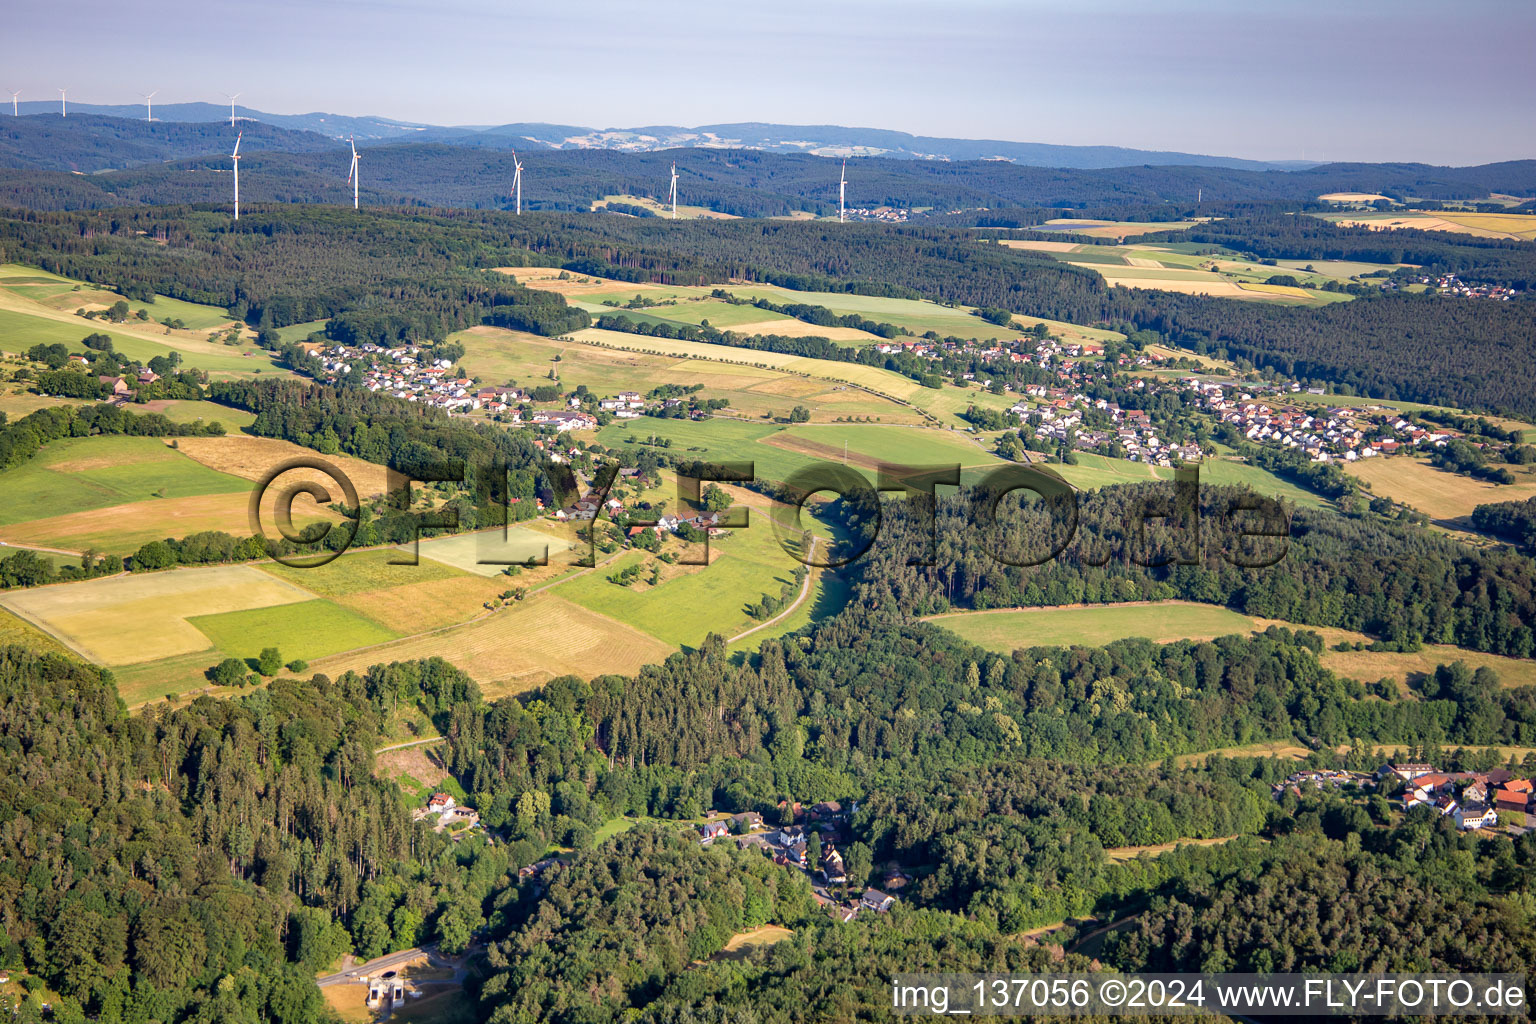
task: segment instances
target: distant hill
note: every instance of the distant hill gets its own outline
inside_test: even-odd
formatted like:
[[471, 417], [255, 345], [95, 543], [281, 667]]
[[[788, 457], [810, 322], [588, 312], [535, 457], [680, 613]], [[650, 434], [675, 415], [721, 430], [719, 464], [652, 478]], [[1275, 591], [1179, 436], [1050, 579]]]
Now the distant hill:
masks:
[[[730, 148], [839, 157], [883, 156], [900, 159], [971, 160], [1003, 160], [1031, 166], [1095, 169], [1136, 165], [1193, 165], [1258, 170], [1313, 166], [1303, 161], [1264, 162], [1229, 157], [1106, 146], [1077, 146], [916, 136], [899, 131], [829, 125], [803, 126], [750, 122], [693, 127], [649, 126], [604, 129], [533, 122], [491, 126], [433, 126], [379, 116], [352, 116], [321, 113], [290, 115], [272, 114], [236, 104], [236, 118], [339, 139], [351, 136], [369, 141], [428, 141], [483, 148], [590, 149], [647, 152], [678, 148]], [[229, 105], [197, 102], [154, 105], [155, 119], [166, 122], [229, 122]], [[69, 112], [143, 120], [143, 104], [100, 105], [69, 101]], [[23, 114], [58, 115], [58, 100], [22, 102], [19, 108]]]
[[258, 121], [242, 122], [232, 129], [226, 121], [144, 121], [72, 111], [67, 118], [40, 115], [0, 118], [0, 166], [90, 173], [160, 163], [189, 157], [231, 152], [238, 132], [243, 135], [242, 153], [262, 150], [285, 152], [340, 152], [343, 147], [334, 140], [312, 132], [293, 131]]
[[[1340, 164], [1287, 172], [1187, 165], [1136, 166], [1098, 169], [1042, 168], [995, 160], [943, 161], [866, 157], [850, 163], [848, 196], [850, 208], [887, 207], [969, 217], [970, 222], [1022, 226], [1070, 209], [1083, 215], [1166, 221], [1244, 203], [1304, 203], [1331, 191], [1362, 191], [1438, 199], [1478, 198], [1491, 192], [1536, 195], [1536, 160], [1442, 169], [1418, 164]], [[1, 205], [62, 210], [145, 203], [224, 203], [231, 192], [228, 155], [235, 133], [226, 122], [154, 122], [73, 114], [68, 119], [40, 116], [0, 119]], [[806, 154], [715, 148], [632, 152], [548, 148], [523, 150], [525, 210], [589, 210], [596, 199], [623, 194], [664, 198], [672, 162], [677, 161], [683, 202], [738, 216], [769, 217], [804, 211], [827, 216], [836, 212], [838, 160]], [[502, 209], [509, 205], [514, 157], [505, 147], [424, 142], [361, 146], [364, 203]], [[242, 194], [249, 202], [348, 202], [346, 144], [318, 135], [249, 121], [242, 153]]]

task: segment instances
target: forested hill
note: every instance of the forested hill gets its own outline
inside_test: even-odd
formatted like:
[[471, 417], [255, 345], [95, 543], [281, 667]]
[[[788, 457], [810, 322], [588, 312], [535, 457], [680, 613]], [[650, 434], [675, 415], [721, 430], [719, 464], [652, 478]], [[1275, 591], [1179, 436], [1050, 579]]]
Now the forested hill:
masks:
[[185, 159], [189, 157], [219, 155], [227, 157], [233, 148], [237, 134], [242, 135], [241, 153], [265, 151], [284, 152], [333, 152], [342, 155], [343, 175], [350, 156], [345, 144], [311, 132], [299, 132], [259, 122], [242, 122], [234, 129], [227, 123], [135, 120], [81, 113], [64, 118], [49, 116], [0, 118], [0, 166], [86, 173]]
[[[1138, 512], [1168, 501], [1170, 485], [1131, 485], [1081, 494], [1075, 535], [1058, 556], [1045, 557], [1062, 544], [1064, 515], [1048, 515], [1039, 508], [1000, 514], [997, 530], [983, 529], [987, 496], [980, 491], [940, 503], [934, 569], [912, 565], [931, 541], [905, 502], [889, 508], [879, 526], [879, 543], [855, 563], [856, 596], [866, 607], [928, 615], [952, 610], [1179, 599], [1227, 605], [1253, 616], [1369, 633], [1415, 649], [1421, 643], [1453, 644], [1525, 659], [1536, 653], [1536, 563], [1505, 548], [1480, 549], [1369, 513], [1353, 518], [1326, 511], [1293, 510], [1285, 544], [1253, 548], [1236, 531], [1258, 529], [1252, 514], [1232, 513], [1244, 492], [1235, 488], [1202, 486], [1198, 558], [1190, 529], [1164, 530], [1153, 519], [1146, 544], [1128, 539]], [[1243, 564], [1263, 564], [1271, 556], [1279, 560], [1263, 568], [1245, 568]], [[1012, 552], [1006, 563], [989, 552]], [[1192, 564], [1168, 564], [1176, 555]]]
[[573, 215], [340, 209], [297, 205], [251, 208], [236, 227], [220, 209], [175, 207], [0, 216], [0, 247], [4, 257], [96, 283], [143, 287], [179, 298], [225, 306], [258, 326], [281, 326], [365, 305], [382, 294], [399, 307], [426, 307], [445, 322], [465, 326], [466, 305], [521, 307], [540, 332], [585, 326], [584, 315], [550, 292], [538, 293], [470, 271], [505, 265], [545, 265], [627, 280], [701, 285], [751, 279], [792, 288], [928, 298], [1088, 325], [1154, 330], [1183, 347], [1275, 369], [1291, 377], [1336, 382], [1369, 396], [1536, 417], [1536, 304], [1394, 293], [1304, 310], [1165, 292], [1107, 288], [1097, 275], [1038, 254], [991, 245], [966, 229], [752, 220], [674, 221]]
[[[997, 160], [919, 160], [872, 157], [855, 160], [849, 167], [848, 203], [856, 207], [930, 208], [936, 212], [1139, 204], [1174, 204], [1284, 201], [1299, 204], [1333, 191], [1377, 192], [1397, 198], [1474, 199], [1497, 193], [1536, 195], [1536, 160], [1456, 168], [1411, 164], [1336, 164], [1295, 171], [1151, 163], [1089, 169], [1034, 167]], [[675, 161], [684, 202], [739, 216], [780, 216], [799, 210], [835, 214], [840, 161], [811, 155], [748, 149], [689, 148], [636, 153], [597, 149], [551, 150], [524, 151], [524, 209], [585, 210], [605, 196], [625, 193], [664, 199]], [[91, 185], [122, 202], [224, 201], [230, 190], [223, 178], [237, 128], [206, 122], [158, 122], [86, 115], [64, 118], [39, 116], [5, 119], [0, 137], [0, 186], [19, 205], [23, 188], [38, 189], [52, 180], [44, 171], [94, 172]], [[468, 147], [446, 136], [440, 140], [365, 146], [362, 179], [376, 201], [397, 196], [435, 206], [507, 207], [514, 160], [509, 149]], [[243, 122], [243, 185], [252, 200], [342, 201], [349, 153], [344, 142], [254, 122]], [[31, 204], [80, 202], [79, 196], [33, 192]]]

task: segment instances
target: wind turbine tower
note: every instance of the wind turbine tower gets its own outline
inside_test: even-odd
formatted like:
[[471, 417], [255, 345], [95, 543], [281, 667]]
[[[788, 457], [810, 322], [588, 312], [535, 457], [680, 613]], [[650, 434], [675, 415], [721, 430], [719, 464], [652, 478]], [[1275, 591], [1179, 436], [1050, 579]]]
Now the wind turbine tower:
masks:
[[521, 177], [523, 166], [520, 161], [516, 156], [515, 151], [512, 151], [512, 157], [514, 161], [514, 175], [513, 188], [515, 200], [515, 211], [519, 216], [521, 211]]
[[236, 123], [235, 104], [235, 100], [242, 94], [237, 93], [235, 94], [224, 94], [230, 100], [230, 124], [232, 128]]
[[678, 177], [675, 161], [672, 166], [670, 190], [670, 201], [672, 209], [671, 217], [676, 220], [677, 214]]
[[240, 158], [238, 151], [243, 132], [239, 132], [237, 136], [237, 141], [232, 153], [234, 192], [234, 220], [238, 222], [239, 216], [239, 162]]
[[840, 174], [839, 193], [839, 219], [840, 223], [845, 223], [845, 197], [846, 175], [846, 160], [843, 160], [842, 169]]
[[61, 117], [67, 117], [66, 94], [67, 90], [61, 87], [59, 90], [61, 98]]
[[158, 90], [147, 94], [140, 94], [146, 99], [146, 121], [151, 122], [154, 120], [152, 116], [152, 97], [157, 94]]
[[349, 169], [348, 182], [353, 185], [354, 193], [354, 210], [358, 209], [359, 203], [359, 156], [355, 147], [355, 138], [349, 139], [352, 152], [351, 164]]
[[18, 100], [20, 92], [19, 90], [11, 93], [13, 101], [13, 117], [19, 116], [19, 109]]

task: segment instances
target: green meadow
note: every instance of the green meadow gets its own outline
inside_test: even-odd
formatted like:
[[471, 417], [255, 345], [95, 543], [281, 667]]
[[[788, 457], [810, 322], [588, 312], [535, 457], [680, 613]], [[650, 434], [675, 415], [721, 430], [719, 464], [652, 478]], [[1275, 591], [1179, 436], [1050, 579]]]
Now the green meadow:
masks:
[[163, 440], [143, 437], [102, 436], [53, 441], [29, 462], [0, 474], [0, 487], [7, 499], [0, 506], [0, 526], [65, 514], [161, 497], [172, 498], [250, 491], [250, 482], [209, 468], [170, 448]]
[[208, 638], [223, 655], [242, 659], [255, 658], [264, 647], [273, 646], [278, 648], [285, 662], [293, 659], [314, 660], [329, 655], [398, 638], [398, 634], [359, 614], [323, 599], [193, 617], [187, 620]]
[[1143, 637], [1162, 643], [1183, 639], [1203, 639], [1232, 634], [1246, 634], [1254, 628], [1253, 619], [1223, 607], [1180, 602], [957, 613], [929, 618], [930, 622], [984, 648], [1003, 654], [1035, 646], [1099, 646], [1124, 638]]

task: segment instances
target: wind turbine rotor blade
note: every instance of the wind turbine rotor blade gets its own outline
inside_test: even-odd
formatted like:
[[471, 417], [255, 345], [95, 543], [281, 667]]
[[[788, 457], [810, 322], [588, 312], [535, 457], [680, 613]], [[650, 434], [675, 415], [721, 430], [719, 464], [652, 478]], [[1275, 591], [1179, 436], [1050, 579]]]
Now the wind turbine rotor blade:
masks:
[[237, 134], [237, 140], [231, 157], [238, 157], [238, 151], [243, 135], [243, 131]]

